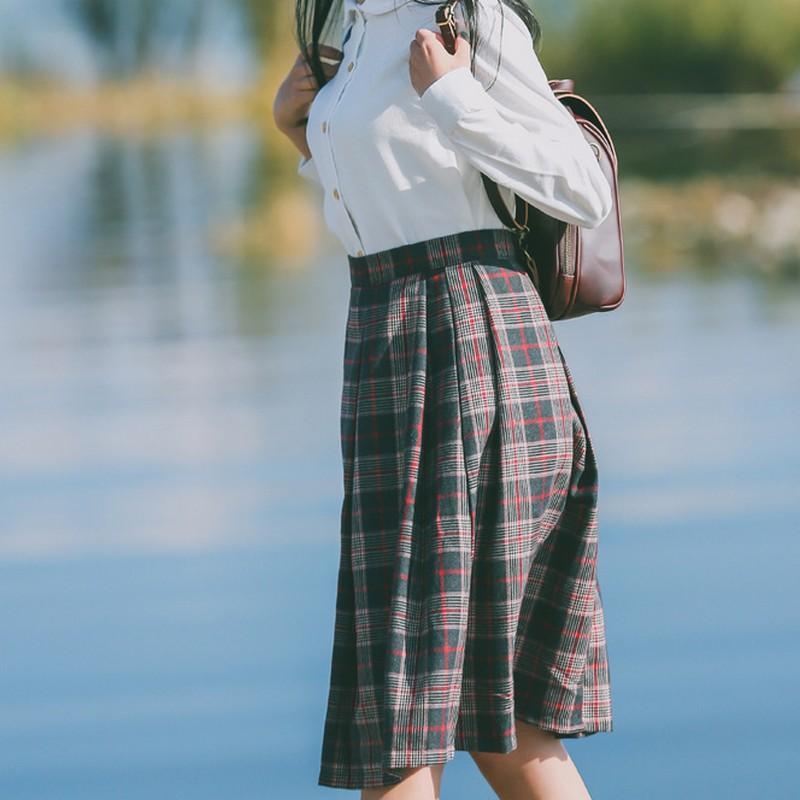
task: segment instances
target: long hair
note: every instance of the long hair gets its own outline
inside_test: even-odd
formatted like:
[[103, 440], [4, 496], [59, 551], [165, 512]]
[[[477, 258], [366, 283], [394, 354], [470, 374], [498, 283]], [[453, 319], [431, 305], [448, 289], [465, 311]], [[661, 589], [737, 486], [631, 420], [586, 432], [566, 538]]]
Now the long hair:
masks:
[[[323, 33], [342, 10], [342, 0], [296, 0], [295, 17], [295, 35], [301, 52], [305, 54], [319, 88], [327, 82], [320, 58], [319, 43]], [[478, 10], [481, 0], [460, 0], [471, 48], [471, 68], [474, 73], [475, 54], [480, 44], [478, 25]], [[534, 48], [538, 49], [541, 37], [541, 26], [525, 0], [501, 0], [501, 11], [503, 5], [507, 6], [518, 15], [530, 32]], [[419, 4], [437, 6], [444, 0], [410, 0]]]

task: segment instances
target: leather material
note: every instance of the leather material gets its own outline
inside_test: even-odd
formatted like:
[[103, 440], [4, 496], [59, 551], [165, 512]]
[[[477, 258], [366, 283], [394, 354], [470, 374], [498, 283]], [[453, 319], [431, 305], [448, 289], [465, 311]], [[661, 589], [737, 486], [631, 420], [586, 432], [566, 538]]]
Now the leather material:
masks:
[[[559, 320], [617, 308], [624, 299], [626, 287], [624, 264], [624, 248], [619, 199], [617, 154], [608, 129], [594, 106], [574, 91], [574, 80], [566, 78], [549, 80], [549, 84], [558, 100], [569, 110], [593, 150], [612, 189], [613, 208], [603, 222], [595, 228], [582, 227], [553, 218], [515, 194], [515, 208], [513, 217], [501, 197], [496, 183], [481, 172], [484, 186], [493, 208], [504, 225], [515, 230], [525, 257], [529, 273], [550, 319]], [[449, 0], [437, 8], [436, 18], [449, 52], [454, 52], [457, 30], [452, 10], [456, 0]]]
[[[574, 92], [574, 82], [570, 79], [548, 81], [556, 96], [572, 114], [584, 136], [591, 146], [612, 189], [613, 207], [606, 219], [596, 228], [586, 228], [554, 219], [516, 195], [516, 206], [513, 218], [499, 195], [496, 184], [486, 176], [481, 176], [491, 203], [503, 224], [518, 231], [521, 245], [529, 257], [529, 270], [550, 319], [559, 320], [615, 309], [622, 303], [625, 293], [624, 247], [619, 198], [617, 155], [610, 134], [596, 109], [584, 98]], [[524, 223], [526, 206], [528, 223]]]

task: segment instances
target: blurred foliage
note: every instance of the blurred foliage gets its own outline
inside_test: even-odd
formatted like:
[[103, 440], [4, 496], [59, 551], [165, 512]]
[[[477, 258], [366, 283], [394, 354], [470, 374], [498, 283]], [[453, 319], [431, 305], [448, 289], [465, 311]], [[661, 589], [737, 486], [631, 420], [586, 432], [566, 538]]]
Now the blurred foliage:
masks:
[[250, 32], [253, 43], [263, 57], [279, 46], [281, 39], [286, 38], [292, 39], [290, 26], [293, 20], [293, 3], [284, 3], [265, 2], [261, 0], [234, 0], [240, 7], [247, 21], [247, 28]]
[[774, 91], [800, 67], [800, 2], [796, 0], [723, 0], [585, 0], [570, 26], [545, 29], [542, 44], [542, 58], [550, 77], [574, 77], [584, 92], [711, 92]]
[[[164, 29], [165, 20], [170, 21], [170, 47], [180, 44], [188, 52], [196, 41], [201, 28], [208, 3], [203, 0], [135, 0], [70, 0], [75, 15], [107, 62], [110, 73], [117, 75], [129, 74], [147, 64], [149, 57], [158, 45], [158, 33]], [[275, 3], [262, 0], [228, 0], [241, 13], [249, 42], [264, 60], [288, 37], [291, 41], [292, 2]]]
[[12, 81], [0, 79], [0, 143], [6, 138], [20, 138], [45, 132], [50, 135], [63, 133], [88, 126], [95, 130], [118, 135], [140, 135], [189, 126], [198, 127], [228, 124], [238, 119], [248, 123], [256, 116], [264, 113], [264, 99], [257, 92], [214, 94], [189, 81], [171, 80], [161, 75], [157, 80], [147, 74], [140, 74], [123, 81], [109, 81], [88, 88], [64, 87], [56, 82], [38, 79]]
[[105, 72], [112, 77], [130, 77], [148, 65], [152, 57], [164, 43], [162, 36], [167, 33], [171, 50], [180, 49], [188, 57], [196, 44], [201, 30], [205, 3], [194, 0], [183, 0], [179, 3], [160, 0], [71, 0], [75, 16], [91, 39]]
[[685, 180], [657, 183], [642, 179], [628, 179], [621, 186], [620, 206], [622, 210], [626, 254], [638, 269], [650, 274], [661, 274], [687, 270], [701, 270], [706, 273], [743, 273], [782, 283], [800, 281], [800, 183], [796, 180], [761, 177], [715, 176], [705, 175]]

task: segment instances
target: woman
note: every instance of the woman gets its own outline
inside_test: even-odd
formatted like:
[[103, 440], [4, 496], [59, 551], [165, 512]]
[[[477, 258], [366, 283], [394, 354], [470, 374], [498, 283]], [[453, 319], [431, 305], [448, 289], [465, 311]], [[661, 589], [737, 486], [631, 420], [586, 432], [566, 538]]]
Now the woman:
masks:
[[467, 750], [501, 798], [586, 798], [587, 790], [559, 739], [613, 730], [604, 622], [597, 575], [597, 469], [594, 451], [572, 377], [515, 238], [494, 213], [480, 180], [481, 170], [499, 184], [510, 209], [515, 192], [556, 218], [593, 228], [611, 211], [611, 188], [575, 121], [551, 91], [534, 49], [539, 34], [536, 20], [521, 0], [462, 0], [456, 53], [448, 53], [434, 20], [435, 4], [421, 0], [297, 0], [297, 34], [301, 53], [274, 100], [275, 122], [300, 150], [298, 173], [324, 190], [324, 218], [347, 252], [351, 286], [345, 339], [341, 421], [344, 493], [334, 639], [319, 784], [362, 789], [362, 798], [438, 798], [442, 769], [458, 750]]

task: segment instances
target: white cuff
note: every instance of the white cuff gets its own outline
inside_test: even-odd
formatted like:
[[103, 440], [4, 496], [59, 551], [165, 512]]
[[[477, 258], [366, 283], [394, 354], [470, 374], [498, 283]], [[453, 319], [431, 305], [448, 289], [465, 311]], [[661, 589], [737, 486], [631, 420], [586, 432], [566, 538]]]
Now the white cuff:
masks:
[[309, 182], [321, 185], [321, 181], [313, 157], [306, 158], [305, 156], [301, 155], [298, 163], [297, 174], [299, 175]]
[[486, 107], [488, 97], [482, 84], [472, 74], [469, 67], [463, 66], [447, 72], [431, 83], [419, 98], [424, 109], [434, 118], [446, 134], [458, 123], [464, 113], [481, 109]]

